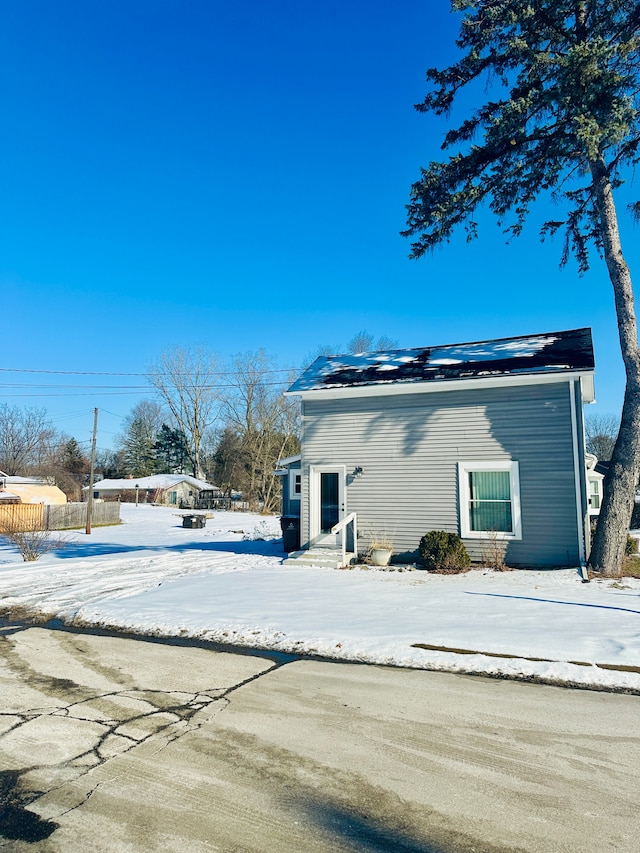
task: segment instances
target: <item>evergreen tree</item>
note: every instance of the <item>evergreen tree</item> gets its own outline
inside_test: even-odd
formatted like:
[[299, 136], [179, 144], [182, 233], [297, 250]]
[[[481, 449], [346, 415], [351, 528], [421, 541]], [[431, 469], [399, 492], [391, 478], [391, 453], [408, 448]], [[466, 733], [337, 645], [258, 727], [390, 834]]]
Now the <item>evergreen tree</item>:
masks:
[[89, 469], [89, 461], [86, 455], [75, 438], [71, 438], [62, 446], [61, 459], [61, 464], [64, 470], [80, 481]]
[[124, 474], [130, 474], [136, 477], [147, 476], [156, 472], [154, 449], [157, 431], [162, 423], [163, 409], [156, 401], [143, 400], [136, 405], [125, 419], [125, 432], [119, 437], [118, 456], [119, 466]]
[[55, 483], [66, 495], [69, 500], [80, 501], [82, 493], [82, 486], [88, 483], [90, 467], [89, 459], [76, 439], [61, 436], [58, 444], [53, 447], [45, 459], [34, 471], [38, 476], [52, 478]]
[[127, 474], [131, 474], [137, 477], [147, 476], [155, 473], [154, 443], [148, 434], [145, 424], [141, 419], [135, 418], [131, 423], [127, 432], [123, 439], [121, 449], [124, 468]]
[[190, 462], [189, 452], [185, 435], [179, 428], [172, 429], [167, 424], [163, 424], [156, 436], [156, 440], [153, 446], [153, 452], [156, 463], [156, 470], [163, 473], [183, 473]]
[[90, 470], [90, 461], [75, 438], [71, 438], [63, 444], [60, 459], [60, 471], [56, 477], [56, 483], [72, 500], [80, 500], [82, 492], [82, 486], [88, 483]]
[[[462, 57], [451, 67], [426, 71], [431, 90], [417, 110], [447, 117], [460, 91], [485, 79], [490, 97], [458, 127], [447, 130], [442, 148], [453, 151], [446, 160], [430, 163], [412, 189], [405, 236], [413, 237], [412, 257], [417, 258], [449, 238], [455, 228], [463, 227], [470, 239], [477, 235], [476, 209], [486, 202], [510, 235], [519, 235], [534, 202], [543, 193], [549, 193], [558, 206], [559, 216], [543, 224], [542, 235], [564, 233], [563, 266], [573, 253], [581, 273], [588, 268], [590, 244], [604, 257], [613, 289], [626, 381], [622, 418], [590, 559], [592, 569], [613, 575], [620, 574], [640, 467], [640, 353], [630, 272], [622, 252], [614, 193], [623, 181], [623, 169], [633, 169], [640, 159], [640, 2], [627, 0], [452, 0], [452, 10], [463, 14], [458, 42]], [[636, 215], [640, 213], [639, 201], [630, 207]]]

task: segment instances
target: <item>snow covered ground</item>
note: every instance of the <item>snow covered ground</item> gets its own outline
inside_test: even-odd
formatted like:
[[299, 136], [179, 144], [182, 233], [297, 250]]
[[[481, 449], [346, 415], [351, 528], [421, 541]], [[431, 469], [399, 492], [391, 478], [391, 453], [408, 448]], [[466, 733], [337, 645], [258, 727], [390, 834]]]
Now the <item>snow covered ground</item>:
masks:
[[390, 571], [359, 568], [340, 570], [283, 567], [279, 520], [245, 513], [216, 512], [203, 529], [185, 529], [174, 509], [124, 504], [121, 509], [123, 525], [67, 534], [68, 546], [25, 564], [15, 548], [0, 539], [0, 613], [18, 610], [41, 618], [56, 617], [68, 624], [100, 626], [152, 635], [189, 637], [237, 645], [318, 655], [344, 660], [514, 677], [640, 692], [640, 580], [582, 582], [576, 570], [499, 573], [481, 570], [453, 576], [432, 575], [424, 571]]

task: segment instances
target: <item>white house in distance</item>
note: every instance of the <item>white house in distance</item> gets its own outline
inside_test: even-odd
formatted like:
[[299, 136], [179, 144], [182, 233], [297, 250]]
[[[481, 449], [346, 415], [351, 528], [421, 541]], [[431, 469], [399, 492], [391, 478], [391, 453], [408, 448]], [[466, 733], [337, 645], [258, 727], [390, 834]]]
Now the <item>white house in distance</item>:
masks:
[[139, 478], [105, 479], [95, 483], [92, 488], [94, 498], [98, 500], [148, 503], [187, 508], [194, 508], [200, 495], [203, 491], [219, 495], [221, 491], [215, 486], [187, 474], [158, 474]]

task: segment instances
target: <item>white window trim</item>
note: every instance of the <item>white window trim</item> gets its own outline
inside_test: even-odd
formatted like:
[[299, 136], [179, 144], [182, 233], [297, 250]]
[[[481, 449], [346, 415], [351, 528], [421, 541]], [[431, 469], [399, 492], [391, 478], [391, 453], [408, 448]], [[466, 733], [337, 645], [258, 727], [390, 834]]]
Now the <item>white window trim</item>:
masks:
[[[301, 500], [302, 494], [302, 470], [298, 468], [296, 469], [289, 469], [289, 500]], [[296, 482], [296, 478], [299, 478], [300, 487], [300, 491], [296, 492], [295, 488]]]
[[[479, 539], [522, 540], [522, 524], [521, 520], [519, 463], [511, 460], [498, 461], [467, 461], [458, 463], [460, 525], [462, 539]], [[475, 471], [508, 471], [510, 475], [510, 484], [513, 532], [493, 531], [478, 531], [470, 529], [469, 506], [470, 499], [468, 474]]]
[[[599, 477], [593, 475], [592, 477], [589, 472], [587, 474], [589, 511], [592, 515], [599, 514], [602, 506], [603, 494], [602, 484], [603, 480]], [[593, 504], [593, 498], [597, 496], [598, 500], [598, 505], [596, 508]]]

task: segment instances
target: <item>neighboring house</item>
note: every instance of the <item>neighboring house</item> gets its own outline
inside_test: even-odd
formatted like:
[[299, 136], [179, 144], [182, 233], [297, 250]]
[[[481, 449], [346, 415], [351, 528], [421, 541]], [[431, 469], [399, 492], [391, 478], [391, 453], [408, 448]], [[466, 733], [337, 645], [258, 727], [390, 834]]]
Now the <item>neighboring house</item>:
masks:
[[[591, 502], [590, 511], [593, 518], [599, 516], [599, 509], [602, 504], [603, 493], [606, 487], [606, 480], [611, 464], [610, 460], [601, 461], [597, 460], [593, 470], [593, 474], [599, 477], [599, 492], [594, 502], [598, 503], [597, 513], [594, 507], [593, 497]], [[637, 532], [640, 528], [640, 485], [636, 490], [633, 509], [630, 524], [630, 529]], [[592, 478], [592, 471], [588, 469], [588, 476]], [[594, 454], [587, 454], [587, 459], [590, 455]]]
[[[92, 489], [94, 498], [104, 500], [118, 500], [130, 502], [150, 503], [187, 508], [194, 508], [201, 492], [220, 493], [215, 486], [191, 476], [182, 474], [160, 474], [138, 478], [105, 479], [94, 484]], [[85, 487], [85, 492], [90, 487]]]
[[489, 547], [499, 542], [509, 566], [550, 567], [583, 565], [590, 546], [587, 479], [583, 423], [583, 403], [594, 401], [594, 355], [589, 328], [481, 342], [318, 358], [287, 391], [302, 398], [302, 434], [300, 467], [301, 547], [341, 547], [342, 532], [331, 532], [335, 525], [353, 514], [360, 534], [357, 551], [365, 551], [371, 537], [382, 534], [392, 538], [395, 552], [415, 553], [422, 535], [433, 529], [459, 533], [473, 560], [481, 562]]
[[[636, 490], [633, 509], [630, 524], [630, 529], [637, 532], [640, 528], [640, 485]], [[595, 466], [595, 471], [602, 476], [601, 491], [601, 497], [606, 487], [606, 480], [611, 464], [610, 460], [602, 461], [598, 460]]]
[[302, 489], [301, 474], [301, 454], [297, 455], [280, 459], [277, 468], [274, 472], [275, 475], [281, 478], [282, 488], [282, 516], [300, 517], [300, 505]]
[[41, 478], [23, 477], [7, 475], [0, 471], [0, 500], [4, 503], [14, 503], [59, 505], [67, 503], [67, 497], [57, 486], [51, 485]]
[[299, 453], [298, 455], [280, 459], [274, 474], [281, 478], [282, 490], [282, 510], [281, 523], [283, 534], [283, 542], [285, 551], [292, 552], [300, 547], [300, 524], [302, 487], [301, 458]]
[[603, 493], [603, 485], [605, 474], [599, 468], [598, 458], [593, 454], [585, 453], [588, 488], [589, 515], [593, 521], [598, 517], [602, 503]]

